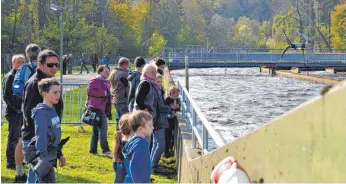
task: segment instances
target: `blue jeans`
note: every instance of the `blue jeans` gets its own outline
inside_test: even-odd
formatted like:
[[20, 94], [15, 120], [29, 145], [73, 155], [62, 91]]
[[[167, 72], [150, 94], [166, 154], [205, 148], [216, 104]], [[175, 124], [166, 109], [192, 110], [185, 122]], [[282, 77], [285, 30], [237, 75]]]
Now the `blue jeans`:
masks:
[[100, 127], [96, 126], [93, 126], [93, 130], [91, 138], [90, 147], [90, 148], [89, 152], [93, 153], [97, 153], [98, 141], [100, 138], [101, 149], [102, 147], [102, 153], [104, 153], [110, 151], [108, 144], [107, 137], [108, 124], [107, 123], [107, 118], [105, 114], [106, 113], [101, 112], [101, 125]]
[[[32, 165], [30, 164], [28, 164], [29, 168], [28, 172], [27, 179], [26, 183], [35, 183], [37, 180], [38, 179], [35, 173], [32, 168]], [[23, 140], [23, 148], [27, 147], [31, 140]]]
[[129, 111], [128, 106], [126, 102], [123, 103], [115, 104], [116, 112], [116, 128], [118, 131], [118, 127], [119, 121], [122, 115], [125, 114], [129, 113]]
[[154, 130], [153, 135], [153, 145], [151, 153], [152, 168], [156, 168], [157, 167], [162, 154], [165, 150], [165, 128], [159, 128], [161, 129]]
[[113, 168], [115, 172], [115, 176], [114, 183], [123, 183], [126, 176], [126, 170], [124, 166], [124, 163], [120, 162], [118, 163], [113, 161]]

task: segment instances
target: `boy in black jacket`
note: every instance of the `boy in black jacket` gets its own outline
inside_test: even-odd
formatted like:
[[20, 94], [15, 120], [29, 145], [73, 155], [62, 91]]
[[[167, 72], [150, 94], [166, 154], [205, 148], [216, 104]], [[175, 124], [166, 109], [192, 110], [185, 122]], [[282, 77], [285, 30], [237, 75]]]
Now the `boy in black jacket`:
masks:
[[169, 124], [169, 128], [166, 128], [165, 135], [166, 144], [165, 149], [164, 157], [169, 158], [167, 157], [174, 156], [170, 153], [170, 149], [172, 149], [174, 141], [174, 133], [176, 125], [178, 121], [177, 120], [176, 111], [174, 107], [178, 107], [177, 106], [176, 100], [170, 97], [167, 97], [165, 100], [165, 105], [169, 105], [172, 109], [171, 113], [169, 113], [167, 119]]

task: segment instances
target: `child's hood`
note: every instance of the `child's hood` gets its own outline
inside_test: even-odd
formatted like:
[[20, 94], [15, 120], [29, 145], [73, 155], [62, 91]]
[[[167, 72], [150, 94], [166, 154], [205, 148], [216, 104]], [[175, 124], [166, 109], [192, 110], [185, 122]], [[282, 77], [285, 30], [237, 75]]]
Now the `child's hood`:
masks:
[[130, 138], [123, 149], [123, 154], [125, 158], [130, 158], [133, 153], [135, 148], [138, 146], [143, 146], [139, 144], [144, 144], [140, 142], [148, 143], [147, 142], [144, 138], [138, 136], [134, 136]]
[[35, 115], [38, 113], [39, 110], [53, 111], [53, 113], [55, 109], [54, 108], [47, 105], [47, 104], [40, 103], [34, 108], [33, 108], [31, 112], [33, 113], [31, 115], [34, 120]]

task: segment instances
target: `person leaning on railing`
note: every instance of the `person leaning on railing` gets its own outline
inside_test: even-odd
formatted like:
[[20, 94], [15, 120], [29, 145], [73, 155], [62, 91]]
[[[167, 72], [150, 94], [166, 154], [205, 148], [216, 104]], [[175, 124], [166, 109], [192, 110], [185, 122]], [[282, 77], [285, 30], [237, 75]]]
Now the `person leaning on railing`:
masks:
[[[98, 75], [89, 82], [87, 90], [88, 99], [87, 102], [88, 107], [91, 107], [100, 110], [101, 124], [100, 126], [94, 125], [93, 128], [93, 132], [91, 138], [90, 148], [89, 153], [93, 154], [97, 154], [97, 148], [98, 140], [99, 138], [102, 150], [102, 155], [110, 155], [111, 153], [108, 143], [107, 138], [107, 129], [108, 131], [107, 117], [111, 118], [111, 114], [105, 112], [110, 112], [111, 105], [107, 106], [107, 104], [110, 104], [111, 96], [109, 91], [110, 83], [107, 79], [110, 70], [108, 66], [100, 65], [97, 69]], [[108, 107], [108, 109], [105, 108]]]
[[[141, 81], [137, 88], [135, 96], [135, 100], [133, 112], [137, 111], [138, 110], [143, 110], [150, 113], [153, 117], [154, 122], [156, 121], [156, 117], [157, 111], [156, 113], [158, 98], [159, 98], [158, 93], [154, 90], [159, 90], [156, 84], [156, 80], [157, 68], [155, 64], [148, 64], [146, 65], [145, 65], [142, 71]], [[150, 137], [147, 137], [148, 142], [150, 143]]]

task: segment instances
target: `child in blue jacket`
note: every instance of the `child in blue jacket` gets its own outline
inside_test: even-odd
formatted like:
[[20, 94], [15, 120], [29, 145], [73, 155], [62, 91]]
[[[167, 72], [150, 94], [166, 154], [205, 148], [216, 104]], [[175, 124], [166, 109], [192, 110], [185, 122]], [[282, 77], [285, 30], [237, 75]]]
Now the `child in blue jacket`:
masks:
[[52, 78], [47, 78], [40, 81], [38, 85], [38, 89], [43, 98], [43, 103], [39, 103], [32, 111], [32, 117], [34, 121], [35, 127], [35, 137], [36, 141], [35, 146], [37, 150], [38, 157], [33, 165], [33, 169], [40, 183], [55, 183], [55, 178], [54, 167], [57, 157], [59, 160], [60, 166], [62, 167], [67, 163], [59, 148], [61, 137], [61, 124], [59, 116], [55, 110], [54, 105], [58, 103], [60, 99], [60, 85], [58, 81]]
[[124, 183], [150, 183], [151, 168], [151, 164], [149, 148], [148, 141], [144, 138], [152, 135], [153, 129], [153, 122], [152, 124], [153, 119], [151, 115], [146, 111], [138, 110], [131, 115], [133, 115], [133, 119], [131, 127], [135, 134], [134, 136], [130, 138], [123, 149], [124, 162], [127, 174], [125, 178]]

